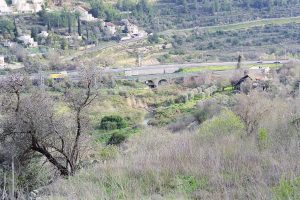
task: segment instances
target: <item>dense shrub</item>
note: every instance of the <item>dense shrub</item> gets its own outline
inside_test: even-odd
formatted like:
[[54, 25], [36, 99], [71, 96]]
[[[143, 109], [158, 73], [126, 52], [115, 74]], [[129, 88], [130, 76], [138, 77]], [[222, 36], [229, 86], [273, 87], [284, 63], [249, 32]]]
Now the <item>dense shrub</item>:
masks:
[[1, 19], [0, 22], [0, 31], [1, 35], [10, 34], [8, 35], [14, 36], [14, 28], [15, 28], [12, 20], [6, 19]]
[[112, 145], [109, 145], [107, 146], [102, 149], [101, 150], [99, 153], [102, 160], [107, 160], [112, 159], [116, 157], [118, 153], [118, 149], [117, 147]]
[[280, 200], [297, 199], [299, 199], [300, 197], [300, 178], [296, 178], [295, 180], [286, 180], [284, 179], [280, 180], [280, 181], [279, 185], [274, 188], [275, 198], [273, 199]]
[[159, 42], [159, 38], [158, 34], [154, 33], [154, 34], [149, 36], [148, 39], [148, 41], [152, 44], [160, 43]]
[[233, 113], [232, 111], [228, 110], [223, 110], [219, 115], [214, 117], [210, 120], [205, 121], [200, 128], [200, 133], [205, 134], [219, 135], [228, 134], [235, 134], [239, 135], [243, 133], [245, 128], [243, 123], [238, 116]]
[[122, 117], [113, 115], [111, 116], [105, 116], [101, 121], [100, 128], [106, 130], [110, 130], [126, 128], [127, 127], [127, 123]]
[[122, 143], [122, 142], [126, 140], [127, 136], [125, 134], [116, 132], [115, 134], [114, 132], [107, 143], [107, 145], [118, 145]]

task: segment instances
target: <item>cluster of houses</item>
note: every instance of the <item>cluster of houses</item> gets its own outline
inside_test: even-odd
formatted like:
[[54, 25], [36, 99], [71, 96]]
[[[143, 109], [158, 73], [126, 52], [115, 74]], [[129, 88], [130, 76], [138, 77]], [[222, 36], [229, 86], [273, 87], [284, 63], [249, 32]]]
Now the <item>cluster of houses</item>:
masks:
[[124, 34], [127, 34], [119, 39], [122, 41], [127, 40], [135, 38], [140, 38], [145, 37], [149, 34], [143, 30], [139, 30], [138, 26], [130, 22], [126, 19], [122, 19], [124, 20], [121, 20], [121, 29]]
[[23, 0], [12, 0], [12, 3], [9, 7], [7, 4], [5, 0], [0, 0], [0, 14], [4, 14], [19, 13], [35, 13], [41, 11], [44, 3], [44, 0], [29, 0], [31, 1]]
[[79, 6], [75, 9], [80, 15], [80, 19], [81, 21], [92, 22], [96, 22], [96, 21], [100, 22], [100, 28], [108, 35], [115, 36], [119, 30], [122, 34], [120, 38], [121, 41], [127, 40], [140, 37], [144, 37], [148, 35], [147, 34], [144, 30], [139, 30], [138, 26], [130, 22], [126, 19], [124, 19], [119, 22], [115, 24], [111, 22], [105, 22], [104, 20], [95, 18], [84, 8], [80, 6]]
[[81, 6], [77, 6], [79, 7], [76, 7], [75, 11], [77, 11], [80, 15], [80, 20], [82, 21], [91, 22], [99, 20], [91, 15], [93, 14], [88, 13], [88, 11], [82, 7]]

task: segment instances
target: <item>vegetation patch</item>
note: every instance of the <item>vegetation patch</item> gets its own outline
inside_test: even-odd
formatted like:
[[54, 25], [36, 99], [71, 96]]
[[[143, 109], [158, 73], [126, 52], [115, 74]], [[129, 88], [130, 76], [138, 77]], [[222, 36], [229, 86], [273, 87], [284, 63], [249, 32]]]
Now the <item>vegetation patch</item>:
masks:
[[199, 130], [200, 134], [207, 134], [218, 135], [235, 134], [240, 135], [244, 132], [245, 128], [244, 124], [243, 123], [238, 116], [235, 115], [232, 111], [228, 110], [224, 110], [217, 116], [216, 116], [209, 120], [204, 122], [201, 126]]
[[279, 185], [274, 188], [275, 198], [273, 199], [280, 200], [298, 199], [300, 198], [300, 178], [297, 178], [293, 180], [287, 180], [283, 178], [282, 178], [279, 183]]
[[120, 116], [114, 115], [110, 116], [106, 116], [103, 118], [102, 119], [100, 124], [100, 128], [104, 130], [110, 130], [126, 128], [128, 126], [126, 121]]

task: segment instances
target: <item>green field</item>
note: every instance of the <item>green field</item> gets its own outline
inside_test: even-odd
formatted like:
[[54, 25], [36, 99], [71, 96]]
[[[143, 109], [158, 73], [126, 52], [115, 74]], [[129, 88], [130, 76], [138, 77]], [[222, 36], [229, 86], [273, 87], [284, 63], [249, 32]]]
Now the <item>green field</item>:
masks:
[[[197, 67], [183, 68], [179, 70], [179, 72], [184, 73], [188, 73], [199, 72], [208, 70], [215, 71], [220, 71], [231, 70], [236, 68], [236, 66], [226, 65], [222, 66], [204, 66], [206, 67], [201, 66]], [[266, 67], [273, 68], [281, 67], [283, 65], [281, 64], [250, 64], [246, 65], [242, 65], [243, 68], [248, 68], [260, 66]]]
[[[247, 29], [255, 27], [259, 27], [269, 25], [282, 25], [292, 23], [300, 23], [300, 17], [291, 17], [287, 18], [278, 18], [264, 19], [252, 21], [243, 22], [239, 23], [223, 25], [213, 26], [202, 27], [198, 27], [199, 30], [208, 31], [208, 32], [227, 31], [231, 31], [236, 30]], [[188, 28], [190, 29], [170, 30], [162, 32], [162, 34], [166, 34], [170, 33], [190, 31], [194, 30], [196, 28]]]

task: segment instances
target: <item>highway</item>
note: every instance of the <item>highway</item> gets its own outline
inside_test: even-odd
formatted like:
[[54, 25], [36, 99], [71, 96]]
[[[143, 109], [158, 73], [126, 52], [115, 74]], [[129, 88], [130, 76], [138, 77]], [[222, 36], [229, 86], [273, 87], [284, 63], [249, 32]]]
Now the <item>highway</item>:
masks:
[[[195, 63], [177, 64], [151, 65], [138, 67], [126, 68], [127, 69], [118, 68], [114, 69], [110, 68], [103, 69], [104, 74], [105, 73], [121, 73], [125, 71], [125, 73], [128, 72], [127, 76], [138, 75], [147, 75], [154, 74], [173, 73], [180, 69], [197, 67], [220, 66], [236, 66], [238, 62], [210, 62], [208, 63]], [[259, 64], [272, 64], [276, 62], [281, 62], [279, 63], [284, 64], [289, 62], [292, 60], [273, 60], [271, 61], [244, 61], [243, 60], [242, 65], [248, 65], [261, 63]], [[131, 70], [131, 75], [130, 73]]]
[[[110, 74], [116, 76], [114, 77], [119, 77], [121, 73], [128, 77], [133, 76], [158, 75], [161, 74], [171, 74], [175, 72], [180, 69], [197, 67], [197, 68], [201, 67], [216, 66], [235, 66], [238, 64], [235, 62], [211, 62], [209, 63], [195, 63], [177, 64], [153, 65], [144, 66], [138, 67], [126, 68], [105, 68], [101, 70], [102, 75], [103, 74]], [[273, 60], [271, 61], [246, 61], [242, 62], [242, 65], [261, 64], [272, 64], [276, 62], [279, 63], [284, 64], [289, 62], [292, 60]], [[67, 71], [68, 77], [72, 80], [76, 81], [79, 77], [79, 71], [75, 70], [71, 71]], [[36, 73], [28, 75], [30, 79], [40, 79], [41, 75], [41, 74]], [[48, 77], [50, 73], [48, 72], [43, 72], [43, 76], [44, 78]], [[5, 75], [1, 75], [0, 79], [5, 78]]]

